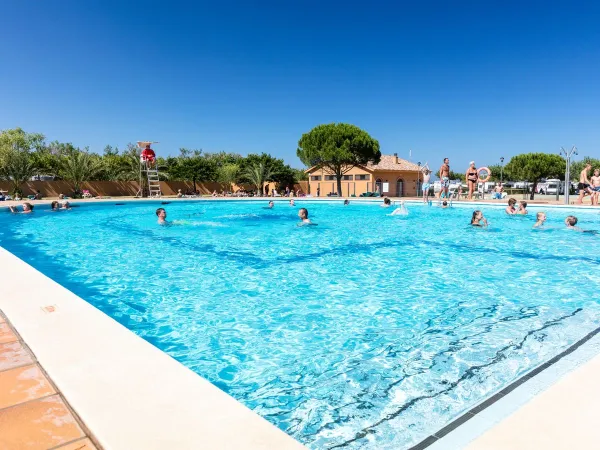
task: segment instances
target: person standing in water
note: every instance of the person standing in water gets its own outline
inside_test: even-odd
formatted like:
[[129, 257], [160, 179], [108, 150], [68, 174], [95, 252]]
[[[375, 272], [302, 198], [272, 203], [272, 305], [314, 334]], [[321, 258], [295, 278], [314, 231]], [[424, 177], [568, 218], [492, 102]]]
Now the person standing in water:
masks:
[[519, 204], [519, 208], [516, 214], [521, 215], [526, 215], [528, 214], [527, 207], [527, 202], [525, 201], [520, 201]]
[[517, 202], [518, 201], [514, 198], [510, 198], [508, 201], [508, 205], [505, 209], [505, 212], [510, 215], [513, 215], [517, 213], [515, 206]]
[[167, 214], [165, 209], [163, 208], [158, 208], [156, 211], [156, 215], [158, 218], [158, 219], [157, 223], [160, 225], [165, 225], [167, 224], [166, 217], [167, 219]]
[[546, 220], [546, 214], [543, 212], [538, 212], [536, 215], [536, 222], [533, 227], [534, 228], [539, 228], [543, 227]]
[[480, 210], [475, 210], [473, 213], [471, 223], [472, 226], [481, 227], [487, 227], [488, 225], [487, 221]]
[[423, 201], [424, 203], [428, 203], [429, 199], [430, 181], [432, 171], [427, 168], [425, 168], [423, 172], [423, 176], [422, 193]]
[[298, 212], [298, 216], [301, 220], [301, 222], [297, 225], [300, 226], [315, 225], [308, 217], [308, 210], [305, 208], [300, 208]]
[[445, 197], [446, 198], [448, 197], [449, 181], [450, 172], [449, 159], [444, 157], [443, 163], [440, 168], [439, 173], [440, 180], [441, 184], [441, 190], [440, 188], [439, 198]]

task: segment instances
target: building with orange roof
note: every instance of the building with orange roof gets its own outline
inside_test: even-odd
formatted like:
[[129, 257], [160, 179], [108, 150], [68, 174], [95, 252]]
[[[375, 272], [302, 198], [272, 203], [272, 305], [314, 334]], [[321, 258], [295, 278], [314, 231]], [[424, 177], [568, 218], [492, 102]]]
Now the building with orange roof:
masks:
[[[422, 174], [421, 167], [416, 164], [398, 157], [396, 153], [392, 155], [382, 155], [380, 162], [376, 164], [369, 164], [365, 166], [355, 166], [343, 175], [342, 184], [342, 193], [344, 197], [360, 196], [367, 192], [378, 192], [383, 196], [398, 197], [417, 196], [420, 191], [420, 185], [422, 181]], [[314, 196], [327, 196], [332, 193], [337, 193], [337, 183], [335, 175], [325, 168], [315, 166], [305, 170], [308, 175], [309, 193]]]

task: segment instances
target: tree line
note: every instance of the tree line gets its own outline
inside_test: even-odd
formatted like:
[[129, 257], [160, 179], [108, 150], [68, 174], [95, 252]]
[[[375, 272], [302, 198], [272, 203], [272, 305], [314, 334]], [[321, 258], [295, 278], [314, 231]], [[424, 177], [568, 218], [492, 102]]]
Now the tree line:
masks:
[[[80, 195], [82, 183], [89, 181], [137, 181], [139, 177], [140, 148], [130, 142], [122, 151], [117, 147], [106, 145], [102, 154], [90, 152], [89, 147], [79, 148], [71, 144], [54, 141], [47, 144], [43, 134], [26, 132], [20, 128], [0, 131], [0, 179], [11, 183], [11, 193], [22, 193], [21, 188], [24, 183], [37, 176], [50, 176], [68, 181], [72, 184], [74, 197]], [[160, 180], [189, 181], [194, 182], [194, 191], [196, 182], [219, 182], [227, 185], [242, 184], [251, 185], [262, 194], [263, 185], [268, 182], [275, 182], [279, 189], [291, 188], [296, 182], [307, 179], [303, 170], [295, 169], [267, 153], [243, 155], [223, 152], [207, 153], [202, 150], [181, 148], [178, 156], [157, 157], [157, 165]]]

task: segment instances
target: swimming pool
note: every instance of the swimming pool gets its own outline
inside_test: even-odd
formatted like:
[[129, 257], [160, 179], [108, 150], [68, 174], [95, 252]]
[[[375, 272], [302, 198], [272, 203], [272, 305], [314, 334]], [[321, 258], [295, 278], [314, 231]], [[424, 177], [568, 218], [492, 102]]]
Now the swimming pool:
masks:
[[[206, 378], [311, 448], [406, 448], [439, 429], [467, 409], [556, 354], [598, 326], [600, 311], [598, 304], [600, 237], [564, 230], [563, 219], [571, 210], [548, 210], [548, 230], [532, 231], [534, 207], [528, 217], [507, 217], [500, 209], [482, 208], [491, 223], [490, 231], [469, 228], [470, 208], [443, 209], [409, 205], [409, 216], [389, 216], [390, 210], [372, 204], [298, 201], [296, 208], [278, 202], [273, 210], [262, 209], [266, 202], [172, 202], [164, 207], [179, 226], [157, 227], [154, 212], [160, 203], [89, 204], [56, 214], [38, 207], [32, 216], [0, 214], [0, 244]], [[600, 229], [600, 214], [576, 210], [583, 228]], [[298, 208], [305, 205], [318, 227], [296, 227]]]

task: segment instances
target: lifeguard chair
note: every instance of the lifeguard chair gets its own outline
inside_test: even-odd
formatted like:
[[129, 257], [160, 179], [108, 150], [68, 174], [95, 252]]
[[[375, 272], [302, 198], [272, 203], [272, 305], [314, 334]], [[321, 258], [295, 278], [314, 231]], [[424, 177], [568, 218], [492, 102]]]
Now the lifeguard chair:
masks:
[[138, 141], [137, 146], [141, 149], [140, 158], [139, 183], [140, 187], [135, 197], [160, 197], [162, 194], [160, 186], [156, 157], [154, 150], [151, 149], [151, 145], [159, 142], [143, 141]]

